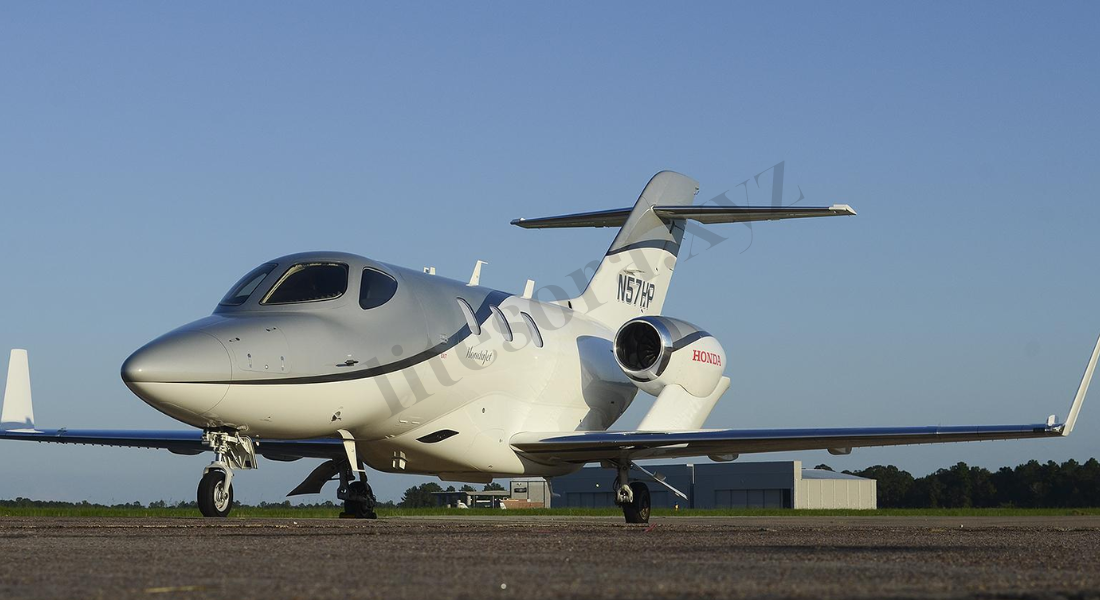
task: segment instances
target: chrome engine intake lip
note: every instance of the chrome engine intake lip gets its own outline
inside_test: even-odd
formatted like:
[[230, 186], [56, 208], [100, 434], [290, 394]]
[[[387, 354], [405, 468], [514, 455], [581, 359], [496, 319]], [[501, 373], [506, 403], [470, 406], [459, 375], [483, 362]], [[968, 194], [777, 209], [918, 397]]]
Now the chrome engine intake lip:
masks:
[[639, 317], [626, 322], [616, 333], [613, 344], [613, 351], [616, 362], [624, 372], [649, 379], [659, 376], [668, 362], [672, 347], [672, 336], [665, 324], [659, 319], [651, 317]]

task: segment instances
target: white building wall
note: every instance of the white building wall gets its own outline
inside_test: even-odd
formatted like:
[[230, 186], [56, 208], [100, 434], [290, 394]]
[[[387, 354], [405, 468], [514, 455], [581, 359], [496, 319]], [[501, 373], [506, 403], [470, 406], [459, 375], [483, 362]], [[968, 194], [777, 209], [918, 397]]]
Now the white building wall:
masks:
[[869, 479], [803, 479], [799, 476], [795, 482], [796, 489], [794, 496], [796, 509], [857, 509], [872, 510], [877, 508], [877, 482]]

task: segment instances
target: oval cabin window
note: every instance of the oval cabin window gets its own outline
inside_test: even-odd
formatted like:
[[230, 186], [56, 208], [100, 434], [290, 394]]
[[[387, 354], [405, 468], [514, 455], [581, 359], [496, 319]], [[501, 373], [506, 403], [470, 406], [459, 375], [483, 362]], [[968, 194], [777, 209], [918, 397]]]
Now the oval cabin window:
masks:
[[513, 334], [510, 326], [502, 311], [496, 306], [489, 306], [496, 319], [498, 328], [505, 340], [509, 342], [513, 341]]
[[480, 325], [470, 304], [464, 298], [456, 298], [456, 299], [470, 330], [474, 335], [479, 336], [481, 333]]
[[537, 348], [542, 348], [544, 344], [542, 336], [537, 325], [532, 317], [525, 312], [520, 312], [521, 316], [526, 323], [529, 329], [532, 341]]

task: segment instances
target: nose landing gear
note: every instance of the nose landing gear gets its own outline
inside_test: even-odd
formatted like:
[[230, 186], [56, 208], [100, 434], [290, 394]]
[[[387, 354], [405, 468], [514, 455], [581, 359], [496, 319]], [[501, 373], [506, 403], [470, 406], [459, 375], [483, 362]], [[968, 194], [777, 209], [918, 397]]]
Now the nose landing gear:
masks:
[[197, 490], [197, 501], [201, 514], [205, 517], [225, 518], [230, 513], [233, 503], [233, 492], [232, 487], [233, 469], [257, 469], [255, 448], [251, 439], [233, 432], [206, 430], [203, 435], [203, 442], [215, 452], [215, 460], [205, 468]]

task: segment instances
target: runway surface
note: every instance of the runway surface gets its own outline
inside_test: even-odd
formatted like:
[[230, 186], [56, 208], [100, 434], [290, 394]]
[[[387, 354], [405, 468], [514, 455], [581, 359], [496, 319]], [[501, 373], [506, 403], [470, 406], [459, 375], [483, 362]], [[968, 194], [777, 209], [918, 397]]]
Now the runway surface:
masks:
[[224, 598], [228, 599], [339, 598], [883, 598], [1100, 598], [1100, 516], [1007, 518], [933, 518], [909, 517], [657, 518], [648, 526], [624, 525], [618, 519], [551, 517], [395, 518], [378, 521], [320, 520], [84, 519], [0, 518], [0, 598]]

